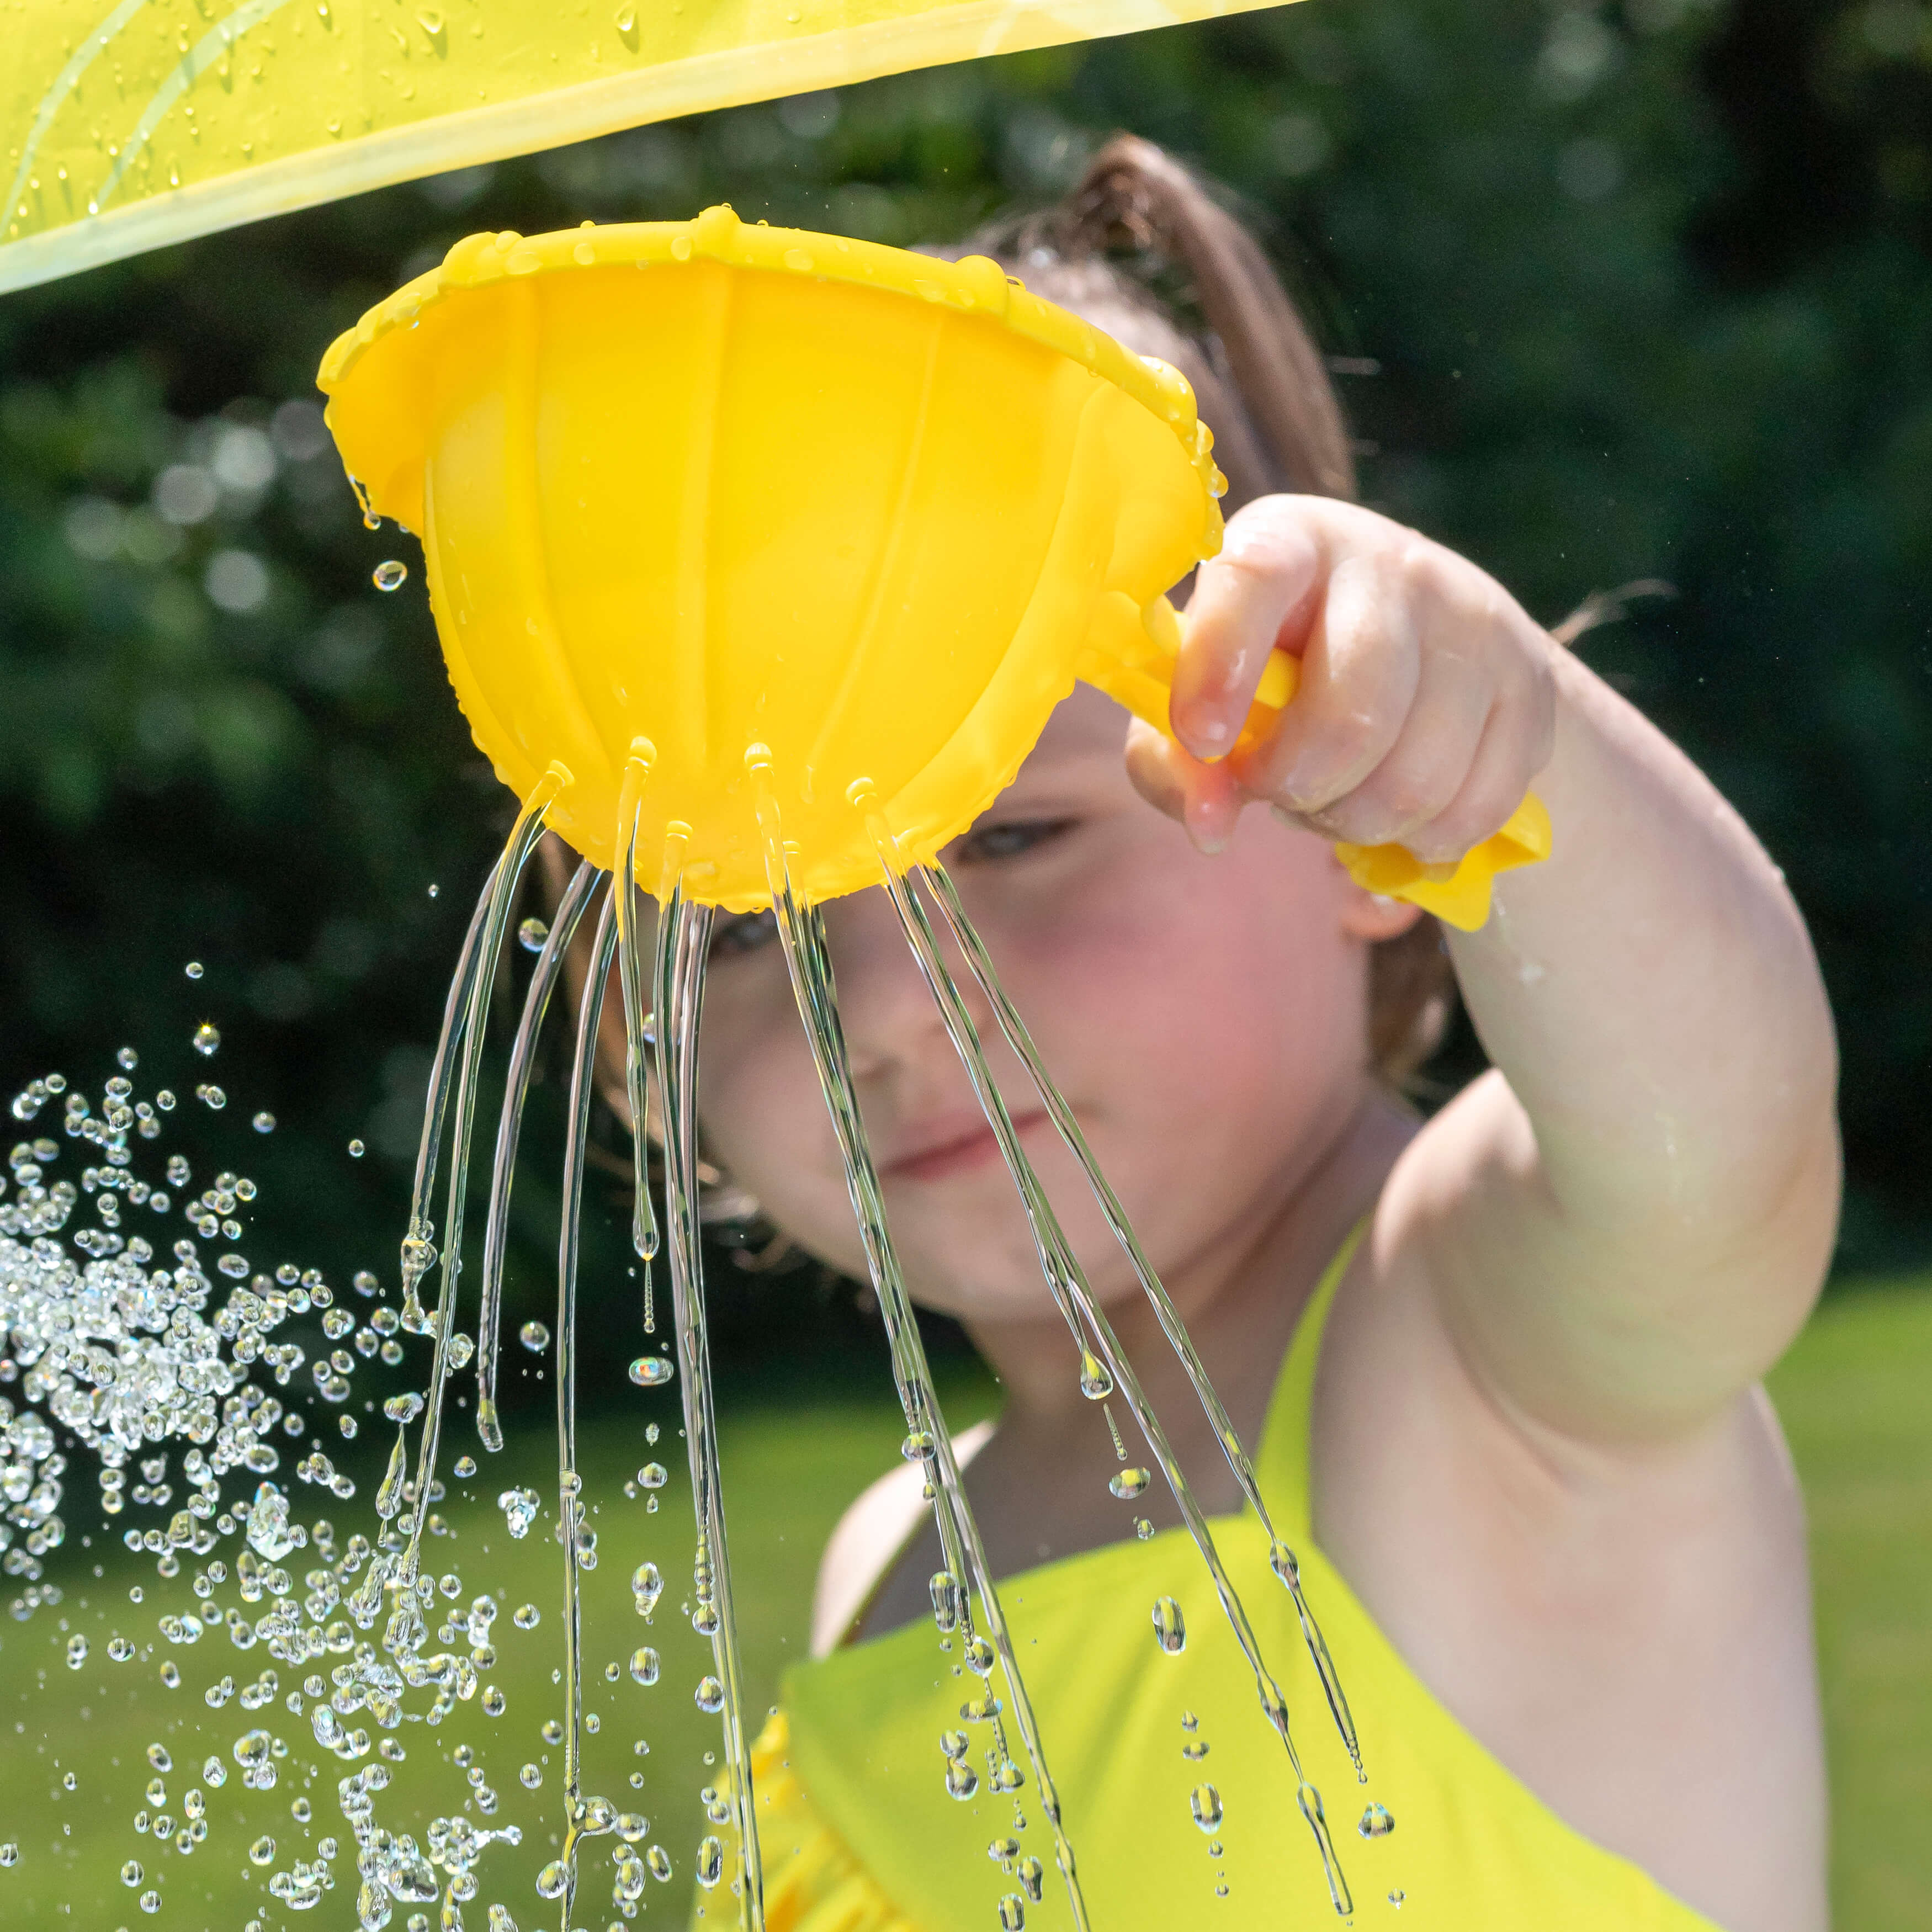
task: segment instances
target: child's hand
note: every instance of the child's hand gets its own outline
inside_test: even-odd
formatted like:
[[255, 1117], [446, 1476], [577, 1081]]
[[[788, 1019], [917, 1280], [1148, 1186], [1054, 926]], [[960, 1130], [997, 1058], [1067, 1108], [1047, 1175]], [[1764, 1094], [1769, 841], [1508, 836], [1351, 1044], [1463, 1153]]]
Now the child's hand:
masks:
[[[1130, 773], [1148, 800], [1180, 820], [1203, 850], [1220, 850], [1244, 804], [1256, 800], [1333, 840], [1364, 845], [1399, 842], [1426, 863], [1449, 865], [1502, 826], [1551, 754], [1555, 701], [1550, 662], [1557, 647], [1494, 579], [1453, 552], [1370, 511], [1322, 496], [1275, 496], [1251, 502], [1231, 519], [1220, 554], [1202, 566], [1183, 622], [1184, 640], [1174, 676], [1172, 719], [1179, 742], [1136, 724], [1128, 741]], [[1276, 722], [1231, 758], [1270, 651], [1278, 646], [1300, 660], [1300, 688]]]

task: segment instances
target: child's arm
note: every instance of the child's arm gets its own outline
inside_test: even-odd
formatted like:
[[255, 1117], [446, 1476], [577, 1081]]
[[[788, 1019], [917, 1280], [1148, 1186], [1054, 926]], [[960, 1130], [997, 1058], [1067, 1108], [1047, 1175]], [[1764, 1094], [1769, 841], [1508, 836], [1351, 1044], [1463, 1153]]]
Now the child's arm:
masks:
[[[1188, 752], [1140, 728], [1130, 751], [1137, 779], [1211, 849], [1249, 800], [1264, 800], [1330, 838], [1366, 844], [1398, 839], [1426, 860], [1450, 860], [1497, 828], [1534, 780], [1555, 824], [1552, 859], [1501, 878], [1488, 926], [1450, 940], [1464, 995], [1496, 1070], [1466, 1091], [1418, 1138], [1393, 1180], [1383, 1223], [1426, 1272], [1459, 1351], [1491, 1390], [1546, 1426], [1603, 1442], [1676, 1434], [1714, 1417], [1776, 1358], [1805, 1317], [1829, 1256], [1838, 1193], [1834, 1049], [1829, 1016], [1805, 930], [1774, 867], [1712, 784], [1654, 727], [1556, 644], [1475, 566], [1369, 512], [1320, 498], [1272, 497], [1232, 519], [1226, 549], [1200, 573], [1174, 687], [1174, 721]], [[1202, 764], [1234, 742], [1269, 650], [1278, 644], [1303, 658], [1303, 688], [1270, 737], [1238, 759]]]

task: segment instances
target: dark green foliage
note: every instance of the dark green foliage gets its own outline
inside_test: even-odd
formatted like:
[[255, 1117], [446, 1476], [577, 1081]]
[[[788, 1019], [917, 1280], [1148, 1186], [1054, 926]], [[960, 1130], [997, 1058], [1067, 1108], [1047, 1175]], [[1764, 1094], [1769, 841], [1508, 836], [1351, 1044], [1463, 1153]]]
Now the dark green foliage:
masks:
[[[1823, 950], [1844, 1035], [1852, 1192], [1846, 1259], [1869, 1264], [1922, 1240], [1932, 1130], [1920, 1101], [1931, 1036], [1932, 689], [1928, 684], [1932, 456], [1932, 15], [1906, 0], [1645, 0], [1554, 8], [1526, 0], [1309, 0], [1216, 24], [932, 73], [653, 128], [287, 218], [0, 301], [0, 1075], [10, 1085], [52, 1065], [95, 1082], [123, 1040], [178, 1085], [220, 1077], [235, 1095], [224, 1131], [266, 1106], [283, 1124], [248, 1148], [278, 1242], [336, 1267], [387, 1262], [399, 1225], [423, 1068], [460, 926], [507, 813], [448, 697], [416, 574], [393, 597], [370, 588], [373, 566], [414, 544], [364, 530], [305, 401], [322, 348], [362, 308], [472, 229], [679, 214], [726, 197], [742, 213], [908, 242], [954, 238], [1004, 206], [1052, 195], [1116, 126], [1169, 143], [1240, 195], [1336, 353], [1380, 371], [1346, 377], [1370, 501], [1468, 551], [1552, 622], [1590, 592], [1643, 578], [1676, 586], [1585, 641], [1585, 652], [1712, 769], [1786, 868]], [[549, 1160], [530, 1164], [523, 1214], [535, 1263], [548, 1248]], [[229, 1042], [210, 1069], [186, 1052], [194, 1022], [213, 1015]], [[814, 1321], [806, 1276], [753, 1309]], [[532, 1146], [555, 1144], [548, 1103], [532, 1118]]]

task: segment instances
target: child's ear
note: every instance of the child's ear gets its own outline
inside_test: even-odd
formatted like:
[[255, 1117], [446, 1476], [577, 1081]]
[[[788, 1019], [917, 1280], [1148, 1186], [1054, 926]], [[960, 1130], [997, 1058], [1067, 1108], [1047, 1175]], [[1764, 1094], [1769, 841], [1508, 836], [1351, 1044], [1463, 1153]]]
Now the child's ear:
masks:
[[[1423, 915], [1423, 909], [1413, 903], [1366, 891], [1348, 879], [1340, 916], [1342, 930], [1348, 937], [1367, 943], [1377, 943], [1395, 938], [1412, 927]], [[1338, 872], [1342, 870], [1339, 857], [1332, 860]]]

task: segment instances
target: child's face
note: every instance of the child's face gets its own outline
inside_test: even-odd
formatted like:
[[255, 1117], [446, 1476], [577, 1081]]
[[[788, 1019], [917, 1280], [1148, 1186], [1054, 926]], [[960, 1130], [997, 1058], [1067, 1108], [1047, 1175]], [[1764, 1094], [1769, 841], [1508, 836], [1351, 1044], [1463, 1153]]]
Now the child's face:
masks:
[[[1383, 926], [1321, 840], [1256, 812], [1246, 814], [1228, 850], [1208, 858], [1132, 788], [1122, 765], [1124, 714], [1084, 686], [1060, 707], [1012, 787], [945, 858], [999, 974], [1158, 1269], [1178, 1286], [1199, 1268], [1235, 1264], [1352, 1113], [1365, 1088], [1366, 942]], [[831, 903], [824, 913], [846, 1040], [891, 1227], [911, 1291], [923, 1304], [976, 1322], [1036, 1318], [1051, 1310], [1016, 1194], [885, 894], [876, 890]], [[865, 1268], [841, 1163], [770, 919], [720, 923], [707, 982], [701, 1051], [700, 1120], [710, 1150], [786, 1233], [829, 1263], [862, 1280]], [[1104, 1301], [1135, 1291], [1078, 1173], [950, 946], [946, 950], [1019, 1131]]]

